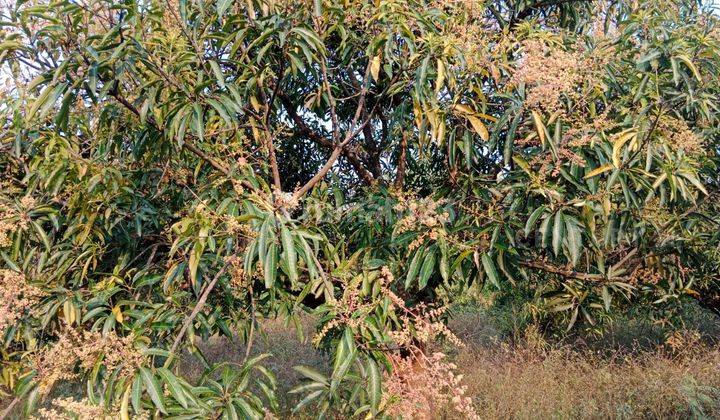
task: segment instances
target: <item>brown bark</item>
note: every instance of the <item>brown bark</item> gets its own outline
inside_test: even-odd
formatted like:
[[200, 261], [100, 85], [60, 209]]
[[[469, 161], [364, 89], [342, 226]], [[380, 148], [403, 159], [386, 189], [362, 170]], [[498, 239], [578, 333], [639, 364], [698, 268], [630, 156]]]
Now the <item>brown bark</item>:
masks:
[[[331, 155], [328, 159], [326, 163], [317, 174], [292, 195], [295, 200], [299, 199], [325, 176], [329, 171], [342, 153], [344, 148], [363, 130], [370, 120], [372, 113], [359, 124], [360, 117], [365, 111], [365, 102], [368, 89], [368, 82], [370, 75], [370, 64], [369, 62], [366, 69], [357, 109], [341, 143], [338, 136], [334, 135], [334, 142], [335, 146]], [[335, 125], [335, 117], [333, 117]]]
[[403, 131], [400, 146], [400, 154], [398, 160], [397, 175], [396, 173], [395, 187], [400, 190], [403, 190], [406, 171], [407, 151], [407, 134]]
[[294, 193], [294, 197], [297, 199], [301, 197], [306, 193], [320, 181], [324, 178], [342, 153], [342, 147], [339, 146], [335, 148], [325, 164], [309, 181]]
[[[330, 148], [334, 148], [333, 142], [310, 128], [298, 114], [289, 97], [284, 92], [279, 92], [278, 96], [283, 104], [291, 119], [297, 128], [296, 132], [306, 137], [315, 143], [323, 147]], [[374, 177], [365, 167], [358, 155], [350, 148], [342, 148], [342, 154], [348, 161], [361, 179], [368, 185], [374, 183]]]
[[187, 330], [204, 305], [210, 293], [219, 279], [227, 269], [227, 265], [218, 271], [218, 272], [206, 287], [189, 316], [184, 322], [172, 346], [169, 351], [171, 355], [168, 361], [172, 358]]

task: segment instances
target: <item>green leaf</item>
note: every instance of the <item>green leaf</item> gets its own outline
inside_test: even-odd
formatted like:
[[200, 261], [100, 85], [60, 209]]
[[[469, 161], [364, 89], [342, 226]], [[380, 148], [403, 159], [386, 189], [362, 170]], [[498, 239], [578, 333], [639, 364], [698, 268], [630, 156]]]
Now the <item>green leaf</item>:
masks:
[[450, 266], [446, 251], [442, 251], [444, 252], [441, 252], [441, 256], [439, 264], [439, 269], [441, 276], [442, 277], [444, 281], [448, 281], [450, 277]]
[[261, 259], [265, 257], [267, 251], [268, 241], [271, 234], [270, 229], [270, 216], [263, 221], [258, 238], [258, 253]]
[[293, 412], [297, 412], [303, 408], [322, 395], [325, 391], [323, 390], [318, 390], [309, 394], [294, 407]]
[[505, 166], [509, 165], [513, 156], [513, 147], [516, 133], [517, 129], [522, 117], [523, 112], [517, 112], [516, 116], [514, 117], [508, 130], [507, 131], [505, 138], [503, 154], [503, 161]]
[[381, 375], [377, 365], [374, 360], [369, 357], [367, 358], [368, 384], [368, 394], [370, 398], [373, 414], [376, 414], [379, 408], [382, 396], [382, 392]]
[[[237, 411], [232, 401], [226, 403], [224, 412], [223, 419], [231, 420], [235, 420], [239, 419]], [[245, 413], [244, 411], [245, 417], [249, 419], [253, 418], [252, 411]], [[235, 401], [242, 400], [239, 398], [233, 400]]]
[[225, 88], [225, 79], [221, 69], [219, 65], [216, 61], [210, 59], [209, 63], [214, 74], [217, 82], [218, 84], [221, 88]]
[[612, 296], [610, 295], [609, 290], [607, 286], [603, 286], [602, 289], [602, 297], [604, 304], [605, 309], [608, 313], [610, 310], [612, 300]]
[[194, 118], [193, 120], [196, 134], [199, 139], [202, 140], [204, 136], [204, 125], [203, 110], [200, 104], [193, 104], [194, 114]]
[[135, 413], [140, 413], [142, 408], [141, 404], [142, 386], [142, 379], [140, 375], [135, 377], [132, 385], [131, 398], [131, 402]]
[[63, 83], [56, 85], [47, 85], [38, 98], [34, 101], [25, 118], [29, 121], [32, 120], [36, 113], [40, 110], [38, 117], [40, 119], [45, 116], [45, 115], [52, 107], [66, 87], [67, 83]]
[[688, 180], [699, 190], [706, 195], [710, 195], [706, 189], [703, 185], [694, 174], [682, 171], [678, 173], [678, 174]]
[[140, 367], [139, 370], [140, 375], [145, 385], [145, 387], [150, 397], [154, 404], [163, 414], [167, 414], [164, 403], [164, 398], [161, 387], [159, 383], [153, 374], [145, 367]]
[[330, 392], [334, 393], [338, 388], [356, 357], [357, 349], [354, 342], [352, 330], [349, 327], [344, 330], [343, 338], [338, 343], [330, 388]]
[[312, 367], [304, 366], [296, 366], [292, 368], [297, 371], [303, 375], [307, 378], [311, 379], [318, 383], [326, 385], [330, 384], [327, 376], [319, 372]]
[[577, 221], [573, 218], [569, 217], [565, 217], [565, 224], [567, 232], [567, 238], [568, 248], [571, 258], [571, 262], [573, 266], [577, 265], [578, 260], [582, 249], [582, 237]]
[[45, 232], [42, 228], [39, 223], [33, 220], [31, 224], [38, 235], [41, 239], [47, 251], [50, 252], [51, 248], [50, 240]]
[[487, 275], [490, 282], [493, 285], [497, 288], [500, 289], [499, 277], [494, 263], [488, 253], [482, 255], [481, 259], [484, 271]]
[[232, 0], [218, 0], [216, 8], [218, 16], [222, 17], [225, 13], [228, 8], [232, 3]]
[[555, 215], [553, 224], [552, 243], [553, 252], [557, 256], [561, 248], [561, 245], [564, 238], [564, 229], [565, 225], [564, 222], [564, 218], [562, 210], [559, 210]]
[[408, 289], [411, 285], [418, 273], [420, 266], [420, 259], [422, 258], [425, 248], [421, 247], [417, 249], [417, 250], [412, 260], [408, 269], [408, 273], [406, 277], [405, 284], [405, 288]]
[[264, 260], [263, 271], [264, 269], [265, 288], [270, 289], [274, 286], [277, 274], [277, 248], [275, 243], [272, 243], [268, 248], [268, 250]]
[[435, 261], [436, 258], [434, 250], [429, 250], [424, 259], [420, 273], [419, 283], [418, 285], [420, 290], [425, 288], [430, 277], [434, 271]]
[[525, 237], [528, 237], [530, 233], [537, 221], [540, 217], [546, 211], [546, 206], [542, 205], [534, 210], [531, 214], [526, 222], [524, 229], [524, 233]]
[[298, 280], [297, 263], [297, 255], [292, 235], [287, 227], [284, 224], [281, 228], [281, 239], [283, 247], [284, 254], [286, 258], [288, 270], [289, 270], [288, 274], [291, 282], [294, 283]]
[[187, 398], [176, 376], [166, 368], [161, 367], [156, 370], [160, 375], [167, 386], [170, 393], [173, 397], [183, 408], [188, 409], [188, 403]]
[[228, 111], [223, 104], [216, 100], [209, 98], [208, 97], [207, 101], [223, 120], [228, 126], [233, 126], [233, 121]]

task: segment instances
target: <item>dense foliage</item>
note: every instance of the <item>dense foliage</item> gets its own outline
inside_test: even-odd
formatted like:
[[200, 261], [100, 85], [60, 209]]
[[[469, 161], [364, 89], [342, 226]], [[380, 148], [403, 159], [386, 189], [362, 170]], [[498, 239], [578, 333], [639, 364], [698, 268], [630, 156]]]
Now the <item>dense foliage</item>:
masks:
[[[21, 0], [2, 7], [2, 134], [0, 138], [0, 314], [2, 389], [31, 412], [63, 381], [87, 380], [84, 401], [58, 400], [56, 407], [78, 415], [257, 418], [276, 413], [275, 377], [250, 350], [263, 319], [279, 317], [295, 324], [308, 311], [319, 319], [314, 344], [332, 351], [334, 366], [331, 375], [298, 366], [308, 382], [295, 391], [305, 396], [299, 405], [355, 416], [420, 416], [424, 404], [448, 404], [465, 416], [476, 415], [448, 361], [424, 352], [424, 343], [439, 336], [455, 340], [444, 324], [452, 298], [471, 287], [525, 303], [529, 316], [552, 332], [584, 329], [602, 333], [602, 325], [619, 311], [633, 311], [671, 322], [680, 301], [691, 298], [720, 313], [719, 153], [720, 25], [712, 11], [691, 0], [614, 1], [280, 0], [210, 1]], [[208, 364], [196, 344], [218, 333], [248, 343], [244, 365]], [[208, 367], [201, 379], [187, 378], [176, 367], [182, 357], [198, 357]], [[403, 375], [417, 368], [430, 391]]]

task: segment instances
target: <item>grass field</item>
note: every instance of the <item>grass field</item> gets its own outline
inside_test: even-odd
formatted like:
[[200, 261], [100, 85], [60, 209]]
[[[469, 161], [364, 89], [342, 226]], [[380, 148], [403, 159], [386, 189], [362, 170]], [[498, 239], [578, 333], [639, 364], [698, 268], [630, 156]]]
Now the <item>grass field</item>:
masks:
[[[558, 342], [548, 342], [531, 328], [514, 336], [495, 314], [489, 315], [478, 308], [458, 312], [449, 325], [467, 345], [463, 348], [450, 347], [438, 342], [437, 347], [451, 356], [458, 368], [480, 415], [486, 419], [515, 418], [720, 418], [720, 352], [717, 341], [720, 336], [720, 322], [711, 314], [698, 312], [690, 322], [700, 329], [675, 334], [669, 339], [662, 329], [649, 323], [617, 321], [602, 338], [591, 339], [576, 337]], [[312, 321], [304, 322], [306, 340], [299, 341], [295, 331], [277, 322], [265, 322], [266, 335], [255, 343], [253, 353], [273, 353], [268, 365], [278, 376], [278, 393], [282, 398], [283, 417], [309, 418], [312, 410], [292, 414], [292, 408], [301, 398], [285, 393], [299, 383], [300, 377], [291, 367], [300, 364], [310, 364], [322, 372], [330, 370], [328, 356], [312, 348], [308, 340], [312, 335]], [[243, 360], [245, 348], [218, 338], [204, 344], [203, 349], [210, 360]], [[197, 376], [203, 368], [195, 362], [189, 362], [185, 368]], [[438, 417], [447, 417], [445, 413], [436, 413]]]
[[[697, 310], [687, 324], [696, 327], [672, 334], [650, 323], [635, 321], [618, 321], [600, 338], [574, 336], [558, 341], [548, 341], [532, 327], [515, 332], [511, 317], [474, 308], [457, 311], [449, 326], [467, 344], [461, 348], [437, 342], [430, 350], [446, 352], [457, 366], [477, 410], [483, 419], [610, 418], [626, 419], [645, 418], [720, 418], [720, 318]], [[304, 363], [326, 373], [331, 368], [328, 355], [312, 347], [313, 320], [308, 318], [303, 321], [304, 338], [299, 338], [295, 329], [287, 327], [278, 321], [265, 321], [263, 331], [252, 346], [252, 354], [272, 353], [265, 365], [277, 375], [282, 418], [312, 418], [312, 408], [295, 413], [291, 410], [301, 397], [288, 393], [302, 378], [292, 367]], [[199, 345], [209, 361], [241, 362], [245, 355], [245, 345], [217, 337]], [[185, 357], [180, 368], [192, 378], [202, 375], [203, 367], [194, 357]], [[72, 396], [80, 391], [79, 385], [66, 384], [57, 388], [54, 396]], [[443, 411], [431, 414], [428, 418], [454, 418]]]

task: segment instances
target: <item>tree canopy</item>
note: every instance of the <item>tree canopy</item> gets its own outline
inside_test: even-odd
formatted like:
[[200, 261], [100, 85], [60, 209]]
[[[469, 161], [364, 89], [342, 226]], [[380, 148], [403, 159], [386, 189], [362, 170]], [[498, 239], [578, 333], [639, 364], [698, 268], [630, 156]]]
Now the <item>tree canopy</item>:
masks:
[[[330, 376], [298, 366], [308, 382], [296, 391], [306, 396], [298, 406], [316, 405], [319, 417], [329, 409], [358, 416], [396, 416], [393, 403], [404, 394], [397, 373], [410, 359], [440, 363], [423, 354], [423, 343], [437, 336], [456, 339], [444, 325], [453, 297], [472, 287], [527, 303], [530, 313], [551, 331], [591, 330], [599, 333], [614, 314], [634, 309], [671, 322], [682, 300], [694, 299], [720, 314], [720, 214], [718, 210], [720, 21], [709, 7], [691, 0], [612, 1], [316, 0], [75, 0], [19, 1], [2, 7], [0, 54], [4, 82], [0, 104], [4, 114], [0, 139], [0, 332], [2, 385], [31, 411], [60, 381], [87, 380], [86, 396], [91, 405], [121, 416], [262, 417], [277, 410], [274, 375], [249, 351], [263, 319], [280, 318], [294, 324], [307, 312], [318, 322], [314, 343], [333, 352], [333, 371]], [[180, 357], [196, 357], [207, 364], [196, 343], [219, 333], [248, 343], [243, 366], [209, 365], [199, 383], [192, 383], [176, 368]], [[457, 398], [456, 410], [475, 415], [465, 398]]]

